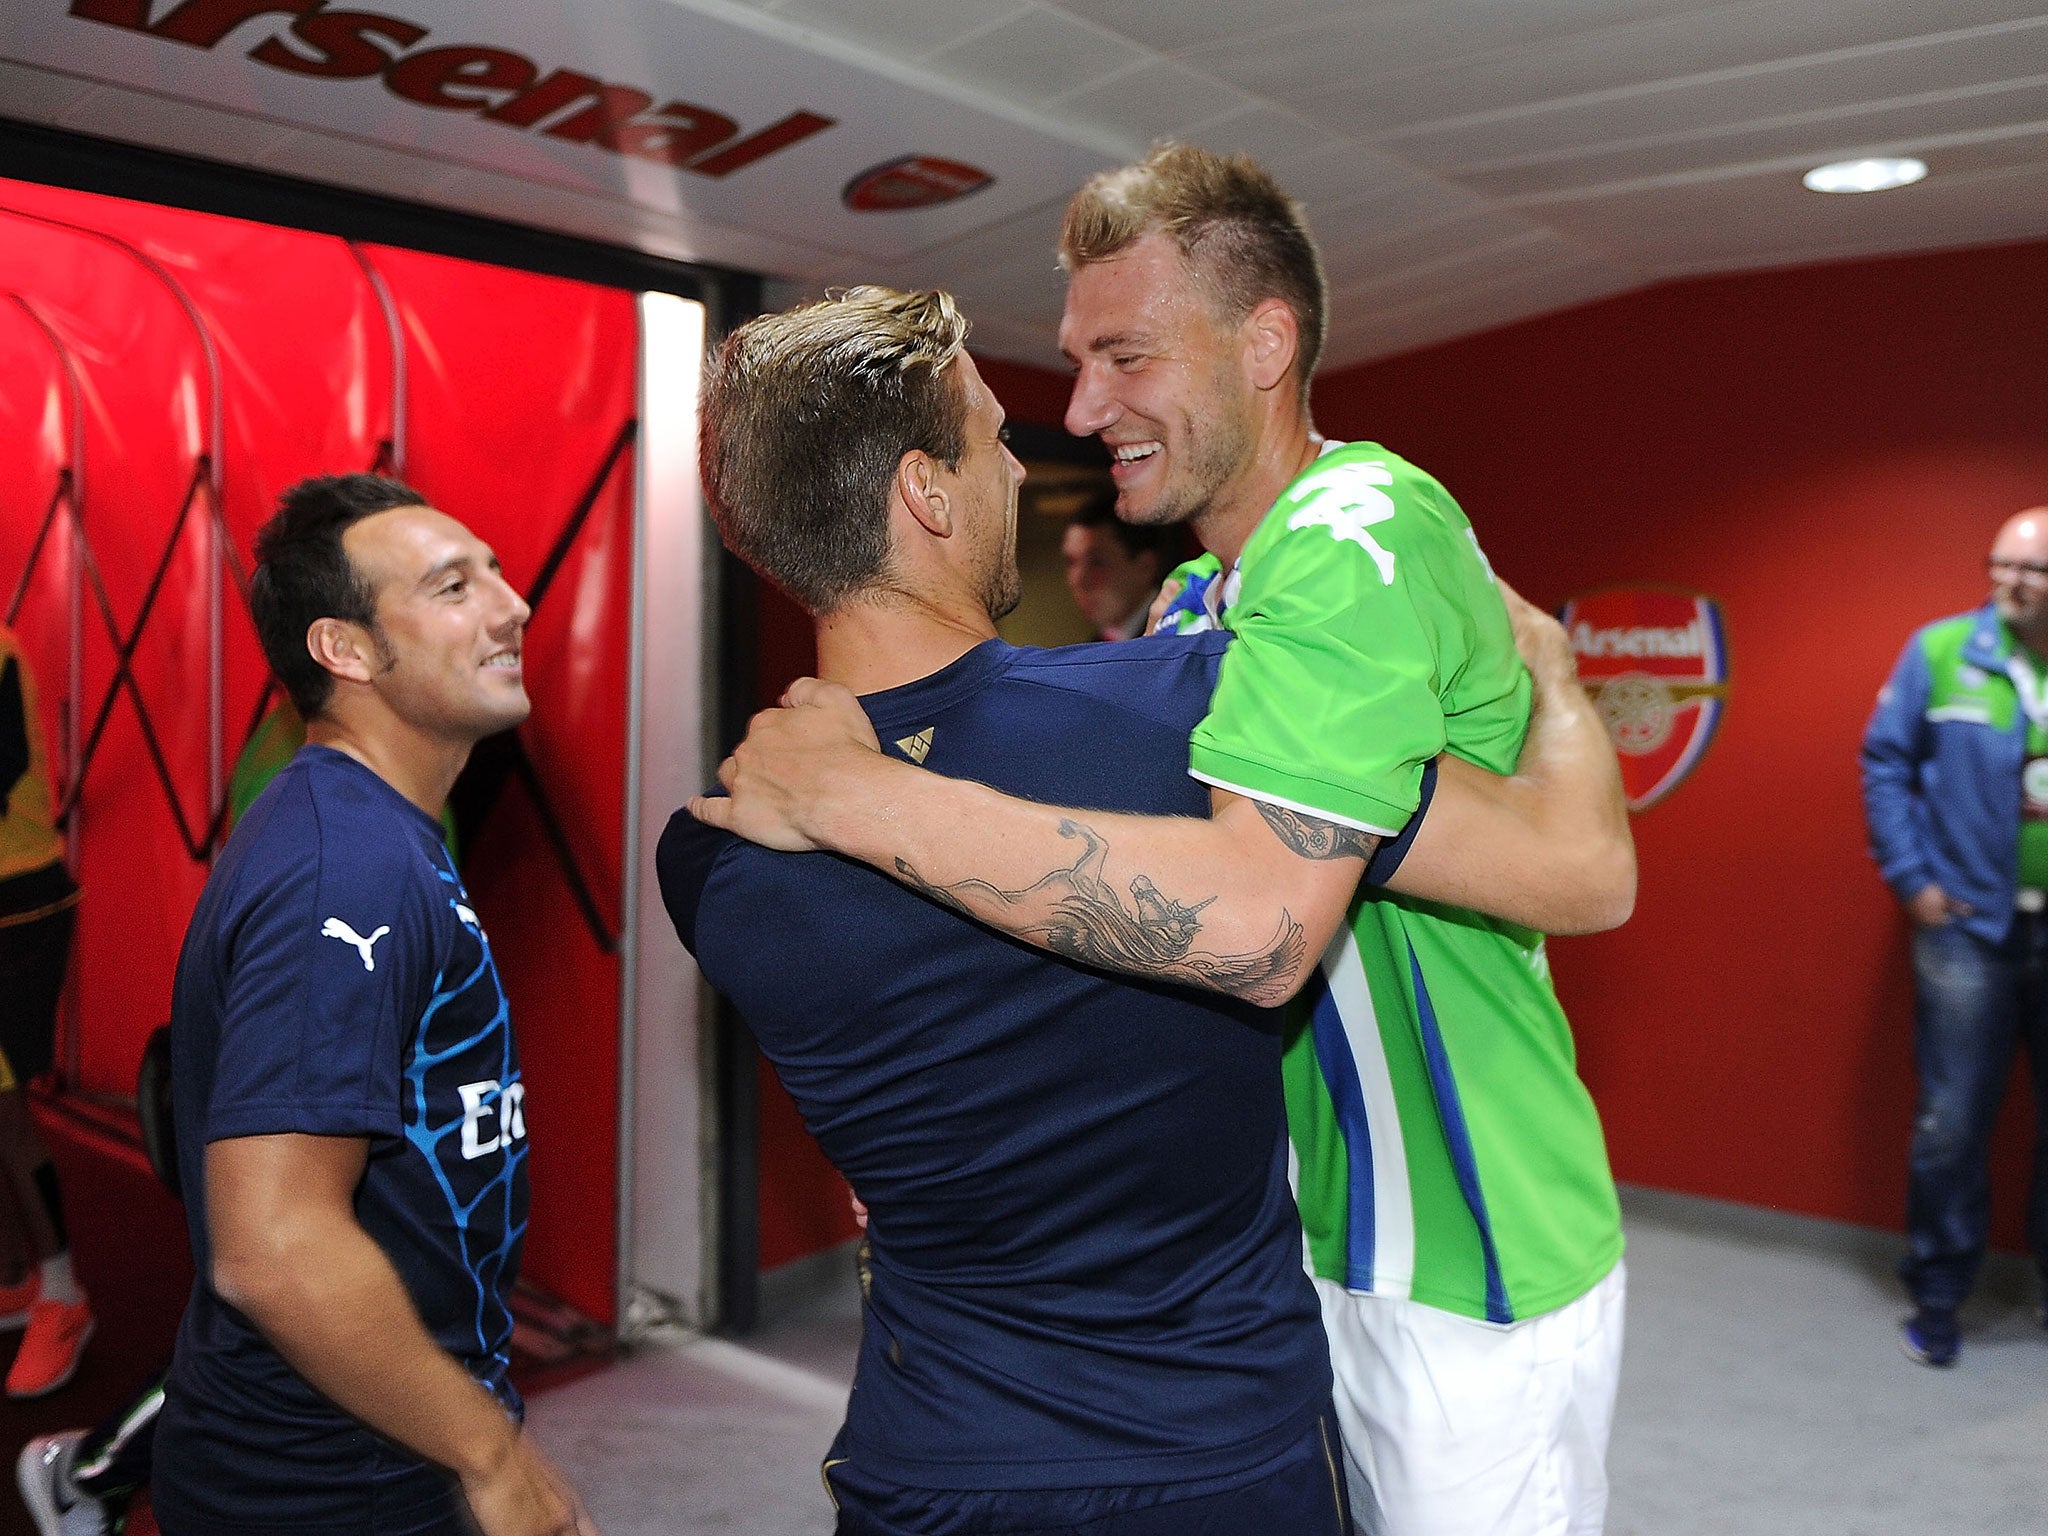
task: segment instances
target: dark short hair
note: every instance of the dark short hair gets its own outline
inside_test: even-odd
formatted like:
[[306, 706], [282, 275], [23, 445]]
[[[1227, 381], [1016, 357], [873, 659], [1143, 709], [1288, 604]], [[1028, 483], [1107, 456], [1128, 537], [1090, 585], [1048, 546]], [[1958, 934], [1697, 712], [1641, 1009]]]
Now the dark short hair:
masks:
[[1233, 327], [1266, 298], [1279, 298], [1295, 315], [1298, 338], [1295, 366], [1298, 388], [1304, 401], [1327, 335], [1328, 284], [1301, 205], [1247, 154], [1221, 156], [1196, 146], [1163, 141], [1138, 163], [1099, 173], [1071, 198], [1063, 223], [1058, 254], [1067, 270], [1113, 257], [1155, 230], [1169, 234], [1192, 272], [1204, 283], [1217, 313]]
[[292, 486], [281, 495], [278, 510], [258, 531], [255, 544], [256, 566], [250, 581], [250, 605], [258, 637], [273, 673], [304, 720], [313, 720], [327, 704], [333, 689], [333, 676], [312, 657], [305, 640], [310, 626], [320, 618], [334, 618], [375, 629], [375, 594], [349, 560], [341, 542], [348, 528], [373, 514], [399, 507], [429, 505], [420, 492], [394, 479], [367, 473], [311, 478]]
[[1115, 515], [1116, 491], [1112, 484], [1092, 494], [1069, 519], [1069, 526], [1112, 528], [1127, 557], [1134, 559], [1149, 555], [1157, 557], [1159, 573], [1162, 577], [1179, 563], [1185, 544], [1184, 528], [1179, 524], [1138, 525], [1125, 522]]
[[907, 293], [870, 285], [749, 321], [726, 338], [707, 366], [700, 413], [700, 456], [710, 509], [727, 547], [814, 615], [828, 612], [881, 579], [890, 562], [888, 507], [894, 475], [904, 454], [915, 449], [957, 470], [965, 445], [966, 397], [953, 361], [962, 353], [968, 326], [949, 295], [935, 291]]

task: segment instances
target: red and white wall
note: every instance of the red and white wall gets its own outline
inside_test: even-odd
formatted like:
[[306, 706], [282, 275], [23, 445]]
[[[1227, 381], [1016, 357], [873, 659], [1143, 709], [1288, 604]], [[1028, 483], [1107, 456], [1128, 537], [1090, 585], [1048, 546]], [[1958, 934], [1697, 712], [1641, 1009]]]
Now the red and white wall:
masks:
[[[72, 835], [82, 885], [66, 1080], [90, 1096], [131, 1094], [143, 1040], [167, 1017], [176, 952], [220, 835], [225, 777], [265, 701], [266, 673], [243, 597], [255, 531], [285, 487], [308, 475], [376, 469], [401, 476], [494, 544], [509, 577], [535, 604], [526, 650], [534, 716], [519, 734], [532, 772], [514, 772], [464, 857], [518, 1020], [537, 1148], [526, 1276], [606, 1323], [628, 1283], [645, 1283], [695, 1310], [700, 1284], [695, 1046], [695, 984], [672, 935], [660, 946], [650, 853], [666, 812], [702, 781], [703, 554], [694, 460], [694, 391], [704, 332], [701, 306], [392, 248], [22, 183], [0, 181], [0, 587], [37, 673], [53, 768], [77, 802]], [[663, 1105], [662, 1139], [642, 1146], [620, 1095], [630, 1077]], [[689, 1242], [664, 1235], [674, 1206]], [[634, 1258], [633, 1228], [651, 1234]]]

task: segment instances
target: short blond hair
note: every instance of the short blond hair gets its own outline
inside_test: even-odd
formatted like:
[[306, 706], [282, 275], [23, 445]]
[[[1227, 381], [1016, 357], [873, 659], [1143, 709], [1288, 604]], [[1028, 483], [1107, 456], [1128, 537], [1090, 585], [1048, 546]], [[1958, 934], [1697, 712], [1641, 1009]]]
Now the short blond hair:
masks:
[[1139, 163], [1097, 174], [1077, 192], [1066, 208], [1058, 254], [1066, 271], [1116, 255], [1152, 232], [1171, 234], [1180, 253], [1206, 285], [1215, 308], [1227, 324], [1236, 325], [1261, 301], [1278, 297], [1293, 312], [1299, 336], [1295, 369], [1304, 397], [1327, 333], [1327, 280], [1302, 207], [1247, 155], [1220, 156], [1195, 146], [1162, 141]]
[[965, 447], [966, 398], [952, 363], [962, 354], [969, 327], [949, 293], [862, 286], [740, 325], [716, 350], [707, 368], [701, 401], [700, 452], [710, 509], [727, 547], [813, 614], [828, 612], [878, 580], [889, 568], [888, 499], [901, 456], [916, 449], [956, 470]]

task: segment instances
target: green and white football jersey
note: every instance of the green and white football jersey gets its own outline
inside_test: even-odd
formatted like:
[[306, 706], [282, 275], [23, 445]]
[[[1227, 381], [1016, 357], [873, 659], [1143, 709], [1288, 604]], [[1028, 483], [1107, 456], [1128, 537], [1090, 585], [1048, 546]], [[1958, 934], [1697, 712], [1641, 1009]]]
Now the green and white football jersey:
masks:
[[[1551, 1310], [1580, 1296], [1612, 1269], [1622, 1250], [1618, 1206], [1595, 1107], [1577, 1075], [1571, 1032], [1551, 985], [1541, 936], [1466, 912], [1381, 894], [1360, 897], [1297, 1008], [1285, 1065], [1289, 1121], [1299, 1166], [1298, 1196], [1314, 1272], [1348, 1286], [1503, 1324]], [[1211, 559], [1191, 565], [1176, 627], [1198, 628], [1214, 617], [1233, 632], [1210, 711], [1191, 739], [1191, 772], [1209, 784], [1365, 830], [1392, 833], [1417, 807], [1422, 764], [1446, 748], [1494, 772], [1512, 772], [1529, 720], [1531, 682], [1516, 653], [1504, 605], [1466, 517], [1438, 482], [1375, 444], [1333, 445], [1288, 487], [1227, 574]]]

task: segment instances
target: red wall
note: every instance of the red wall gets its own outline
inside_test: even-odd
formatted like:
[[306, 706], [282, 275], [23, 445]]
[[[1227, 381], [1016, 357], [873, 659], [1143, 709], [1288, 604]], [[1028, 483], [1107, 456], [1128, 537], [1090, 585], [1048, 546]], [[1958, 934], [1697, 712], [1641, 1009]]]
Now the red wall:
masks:
[[[143, 1040], [166, 1016], [178, 945], [214, 852], [218, 807], [209, 802], [209, 749], [231, 764], [255, 718], [266, 672], [235, 581], [224, 584], [219, 732], [206, 705], [212, 666], [205, 588], [218, 541], [247, 572], [254, 532], [284, 487], [310, 474], [393, 468], [496, 545], [509, 579], [529, 592], [569, 514], [588, 496], [589, 512], [528, 632], [528, 678], [536, 713], [520, 734], [607, 924], [617, 931], [632, 503], [630, 452], [599, 476], [634, 409], [637, 323], [631, 294], [470, 263], [48, 187], [0, 180], [0, 591], [22, 593], [16, 623], [37, 674], [54, 775], [61, 776], [72, 706], [87, 740], [117, 677], [117, 643], [136, 633], [132, 688], [114, 696], [82, 778], [75, 821], [83, 896], [71, 979], [80, 1048], [73, 1086], [108, 1095], [131, 1092]], [[619, 961], [583, 925], [525, 788], [511, 784], [466, 853], [466, 879], [490, 928], [519, 1027], [536, 1152], [525, 1275], [603, 1321], [613, 1312]], [[80, 686], [67, 700], [72, 561], [106, 591], [87, 583]], [[143, 727], [145, 713], [162, 747], [159, 765]]]
[[[1640, 581], [1694, 586], [1724, 603], [1733, 683], [1720, 734], [1693, 778], [1635, 822], [1643, 878], [1636, 918], [1616, 934], [1553, 943], [1555, 968], [1621, 1179], [1875, 1225], [1899, 1225], [1911, 1115], [1910, 997], [1903, 923], [1865, 853], [1855, 755], [1874, 694], [1913, 626], [1982, 601], [1984, 551], [2004, 516], [2048, 500], [2048, 243], [1676, 283], [1324, 378], [1315, 390], [1319, 425], [1332, 436], [1374, 438], [1439, 475], [1466, 508], [1500, 574], [1546, 606], [1589, 588]], [[2016, 1245], [2031, 1115], [2015, 1093], [1996, 1148], [1997, 1233]]]

